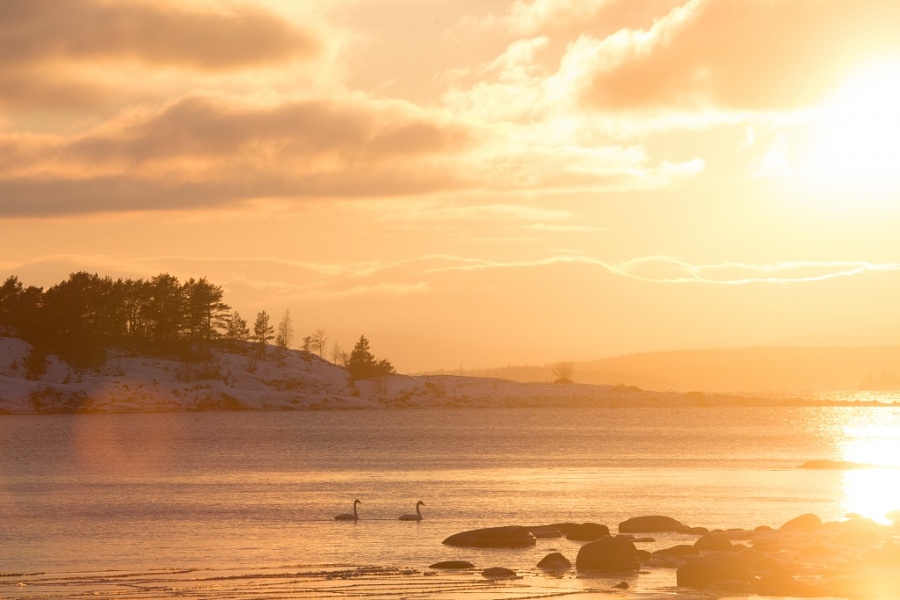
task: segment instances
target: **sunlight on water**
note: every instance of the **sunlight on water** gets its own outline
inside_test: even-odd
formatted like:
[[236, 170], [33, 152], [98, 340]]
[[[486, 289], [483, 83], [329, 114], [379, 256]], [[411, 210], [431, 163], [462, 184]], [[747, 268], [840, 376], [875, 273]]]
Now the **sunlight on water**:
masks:
[[843, 483], [846, 510], [885, 524], [890, 523], [885, 514], [900, 507], [900, 423], [897, 411], [885, 410], [853, 412], [842, 426], [840, 441], [841, 453], [843, 460], [855, 463], [865, 468], [850, 470], [843, 474]]

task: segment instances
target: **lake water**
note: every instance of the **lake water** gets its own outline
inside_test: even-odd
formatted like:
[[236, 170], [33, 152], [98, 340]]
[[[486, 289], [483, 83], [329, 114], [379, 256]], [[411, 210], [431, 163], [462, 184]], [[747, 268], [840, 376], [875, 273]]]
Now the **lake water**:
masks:
[[[544, 540], [527, 550], [470, 550], [441, 545], [452, 533], [474, 528], [510, 524], [533, 525], [565, 521], [605, 523], [613, 530], [625, 518], [648, 514], [668, 514], [688, 524], [713, 528], [775, 526], [808, 511], [831, 521], [853, 511], [875, 519], [900, 506], [900, 410], [893, 408], [672, 408], [570, 409], [427, 409], [417, 410], [0, 416], [0, 597], [71, 597], [96, 593], [123, 598], [217, 597], [238, 598], [353, 597], [510, 598], [606, 590], [609, 582], [575, 577], [547, 578], [533, 569], [538, 560], [555, 548], [574, 561], [579, 544], [562, 539]], [[479, 575], [429, 575], [428, 564], [449, 559], [467, 559], [479, 567], [504, 566], [523, 571], [526, 579], [510, 586], [482, 588]], [[632, 597], [674, 593], [674, 572], [639, 574], [630, 579]], [[813, 458], [877, 464], [884, 468], [846, 471], [796, 469]], [[333, 515], [351, 511], [354, 498], [361, 499], [359, 523], [333, 521]], [[418, 499], [425, 503], [422, 523], [398, 522], [396, 516], [413, 511]], [[660, 536], [647, 550], [695, 539], [671, 534]], [[357, 566], [386, 567], [368, 572], [348, 571]], [[682, 589], [678, 598], [696, 597]]]

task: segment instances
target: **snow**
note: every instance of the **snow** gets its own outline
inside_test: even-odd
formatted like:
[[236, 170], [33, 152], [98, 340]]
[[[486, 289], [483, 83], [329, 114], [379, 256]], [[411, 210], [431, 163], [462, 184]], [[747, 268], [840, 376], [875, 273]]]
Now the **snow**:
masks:
[[206, 361], [186, 362], [170, 358], [131, 354], [118, 350], [108, 350], [106, 364], [98, 370], [75, 369], [51, 354], [45, 372], [37, 381], [25, 378], [25, 363], [32, 346], [20, 339], [0, 337], [0, 413], [50, 412], [136, 412], [214, 410], [289, 410], [447, 407], [606, 405], [661, 405], [684, 399], [684, 395], [668, 392], [652, 392], [619, 386], [512, 382], [498, 379], [454, 376], [411, 376], [396, 374], [381, 380], [352, 381], [346, 369], [315, 356], [295, 350], [278, 351], [270, 346], [264, 360], [250, 344], [232, 351], [213, 350]]

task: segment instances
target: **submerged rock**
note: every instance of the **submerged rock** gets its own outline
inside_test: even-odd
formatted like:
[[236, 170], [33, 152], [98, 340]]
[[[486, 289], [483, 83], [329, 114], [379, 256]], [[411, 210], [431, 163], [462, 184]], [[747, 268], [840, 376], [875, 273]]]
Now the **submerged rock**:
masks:
[[448, 545], [466, 547], [507, 548], [524, 547], [536, 544], [536, 539], [525, 526], [502, 526], [468, 531], [455, 534], [445, 539], [442, 543]]
[[581, 547], [576, 558], [576, 567], [578, 571], [595, 571], [618, 572], [634, 571], [640, 569], [640, 560], [638, 552], [633, 543], [629, 540], [618, 537], [604, 536]]
[[687, 527], [683, 523], [671, 517], [655, 515], [645, 516], [634, 517], [620, 523], [618, 529], [619, 533], [643, 533], [666, 532], [675, 532]]
[[684, 544], [658, 550], [653, 552], [653, 555], [658, 556], [694, 557], [700, 554], [699, 550], [691, 545]]
[[583, 523], [572, 528], [566, 535], [566, 539], [573, 541], [591, 541], [603, 536], [610, 536], [609, 528], [605, 525], [594, 523]]
[[503, 567], [493, 567], [482, 570], [481, 574], [485, 577], [494, 579], [505, 578], [514, 578], [518, 576], [515, 571], [511, 569]]
[[475, 565], [467, 561], [459, 560], [450, 560], [448, 561], [443, 561], [430, 565], [429, 568], [436, 569], [473, 569]]
[[529, 532], [536, 538], [558, 538], [564, 536], [560, 529], [552, 525], [547, 525], [545, 526], [536, 526], [528, 528]]
[[849, 461], [825, 460], [812, 460], [803, 464], [798, 468], [807, 469], [843, 470], [865, 469], [872, 468], [872, 465], [861, 463], [857, 463]]

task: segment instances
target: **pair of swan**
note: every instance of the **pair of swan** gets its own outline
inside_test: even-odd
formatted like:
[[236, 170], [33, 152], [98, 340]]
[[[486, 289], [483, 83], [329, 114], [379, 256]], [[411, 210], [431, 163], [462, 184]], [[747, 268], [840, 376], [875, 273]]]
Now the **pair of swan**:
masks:
[[[359, 519], [357, 509], [357, 505], [362, 503], [360, 500], [356, 499], [353, 504], [353, 513], [345, 513], [334, 516], [334, 520], [347, 521], [358, 521]], [[415, 508], [417, 514], [405, 514], [398, 517], [398, 520], [405, 521], [421, 521], [423, 517], [420, 511], [420, 506], [425, 506], [424, 502], [418, 501]]]

